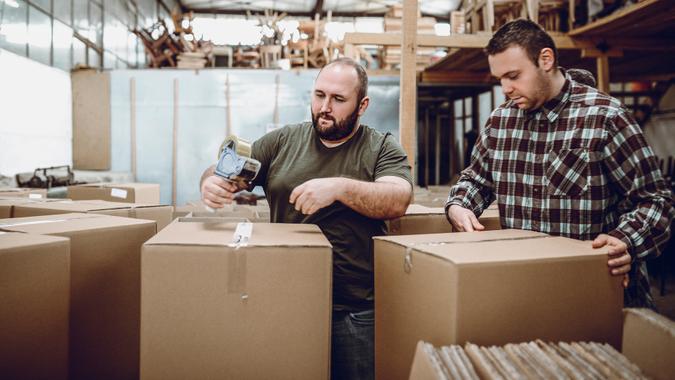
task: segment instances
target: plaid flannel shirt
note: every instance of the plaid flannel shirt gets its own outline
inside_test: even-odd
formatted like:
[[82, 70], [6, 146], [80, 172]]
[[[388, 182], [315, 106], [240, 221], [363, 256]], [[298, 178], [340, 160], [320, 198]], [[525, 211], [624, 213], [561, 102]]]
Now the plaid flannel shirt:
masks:
[[631, 284], [627, 290], [625, 304], [633, 306], [653, 306], [646, 274], [645, 259], [658, 255], [669, 237], [672, 214], [671, 196], [657, 165], [657, 159], [645, 140], [641, 129], [630, 113], [614, 98], [572, 80], [566, 75], [566, 81], [560, 94], [537, 110], [528, 112], [520, 109], [510, 100], [493, 111], [473, 150], [471, 163], [461, 174], [459, 181], [450, 191], [445, 210], [454, 204], [471, 209], [478, 217], [496, 197], [499, 208], [502, 227], [537, 231], [582, 240], [591, 240], [605, 232], [625, 242], [634, 261], [631, 271]]

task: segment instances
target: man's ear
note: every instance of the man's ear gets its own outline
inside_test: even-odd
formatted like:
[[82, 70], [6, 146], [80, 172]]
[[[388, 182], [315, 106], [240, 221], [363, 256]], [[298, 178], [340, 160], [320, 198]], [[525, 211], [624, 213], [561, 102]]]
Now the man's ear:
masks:
[[366, 96], [361, 101], [359, 105], [359, 109], [358, 116], [362, 116], [365, 112], [368, 107], [369, 103], [369, 98], [370, 97]]
[[538, 60], [539, 66], [541, 68], [545, 71], [550, 71], [556, 68], [555, 65], [555, 55], [552, 49], [547, 47], [548, 48], [543, 48], [540, 52]]

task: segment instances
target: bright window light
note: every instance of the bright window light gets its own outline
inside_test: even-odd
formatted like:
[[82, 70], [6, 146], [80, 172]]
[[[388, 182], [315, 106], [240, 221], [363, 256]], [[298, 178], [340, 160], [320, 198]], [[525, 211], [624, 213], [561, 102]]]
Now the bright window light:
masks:
[[435, 34], [439, 36], [449, 36], [451, 31], [449, 23], [436, 23], [434, 27], [435, 29]]
[[261, 33], [262, 29], [258, 24], [258, 20], [234, 19], [196, 17], [192, 22], [194, 34], [199, 38], [212, 41], [215, 45], [259, 45], [262, 35]]

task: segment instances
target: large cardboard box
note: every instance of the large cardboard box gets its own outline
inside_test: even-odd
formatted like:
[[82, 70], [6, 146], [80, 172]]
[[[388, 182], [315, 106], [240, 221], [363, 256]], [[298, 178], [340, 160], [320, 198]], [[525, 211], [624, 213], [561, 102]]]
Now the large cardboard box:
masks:
[[63, 199], [44, 199], [46, 198], [37, 199], [22, 197], [0, 197], [0, 219], [9, 218], [14, 217], [14, 206], [22, 204], [41, 204], [49, 202], [53, 202], [64, 201]]
[[[293, 224], [209, 223], [191, 221], [187, 218], [179, 218], [143, 245], [142, 258], [141, 337], [141, 379], [150, 379], [328, 379], [330, 360], [332, 253], [331, 246], [317, 226]], [[246, 225], [253, 227], [247, 244], [235, 245], [235, 230]]]
[[547, 341], [588, 341], [607, 342], [618, 348], [621, 342], [623, 292], [621, 278], [608, 274], [606, 249], [592, 249], [590, 243], [528, 231], [512, 230], [499, 230], [482, 232], [375, 237], [375, 352], [376, 378], [381, 379], [402, 379], [408, 376], [417, 342], [422, 339], [435, 345], [462, 344], [468, 341], [481, 345], [500, 345], [539, 339]]
[[47, 189], [27, 188], [0, 188], [0, 198], [9, 197], [18, 197], [36, 199], [42, 199], [47, 198]]
[[656, 380], [665, 380], [672, 379], [675, 375], [675, 322], [648, 309], [624, 309], [624, 318], [622, 349], [624, 355], [630, 360], [639, 366], [644, 373], [649, 377]]
[[22, 217], [71, 213], [82, 213], [99, 214], [151, 220], [157, 222], [157, 229], [160, 230], [170, 223], [172, 219], [173, 207], [164, 205], [152, 205], [131, 203], [113, 202], [98, 200], [76, 201], [68, 200], [54, 202], [22, 204], [14, 206], [13, 217]]
[[70, 241], [65, 238], [18, 233], [0, 232], [0, 377], [4, 379], [68, 379], [68, 338], [69, 316], [70, 267]]
[[111, 102], [110, 73], [96, 70], [78, 70], [71, 73], [73, 113], [73, 142], [72, 146], [73, 168], [81, 170], [109, 170], [111, 166]]
[[98, 184], [87, 184], [83, 185], [69, 186], [67, 190], [68, 194], [67, 198], [74, 200], [102, 200], [114, 202], [136, 203], [154, 205], [160, 205], [160, 185], [147, 183], [100, 183]]
[[[424, 234], [453, 232], [453, 227], [448, 221], [443, 207], [428, 207], [416, 204], [409, 205], [405, 215], [401, 217], [387, 221], [388, 231], [388, 235], [403, 235]], [[487, 208], [478, 220], [484, 226], [486, 231], [501, 229], [499, 210], [492, 208]]]
[[90, 214], [60, 214], [46, 216], [0, 220], [0, 230], [67, 237], [71, 240], [71, 257], [70, 330], [70, 379], [138, 379], [139, 362], [140, 275], [141, 245], [156, 233], [156, 225], [154, 221]]

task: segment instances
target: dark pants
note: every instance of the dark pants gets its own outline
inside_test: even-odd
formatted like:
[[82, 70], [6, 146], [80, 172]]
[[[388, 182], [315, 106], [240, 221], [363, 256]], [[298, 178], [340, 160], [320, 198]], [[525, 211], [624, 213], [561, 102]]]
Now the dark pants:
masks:
[[367, 310], [355, 313], [341, 312], [334, 312], [332, 326], [331, 375], [333, 380], [349, 380], [374, 379], [374, 310]]

